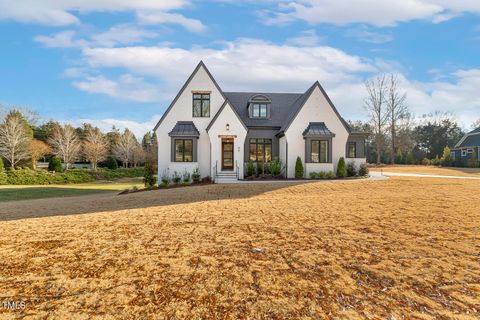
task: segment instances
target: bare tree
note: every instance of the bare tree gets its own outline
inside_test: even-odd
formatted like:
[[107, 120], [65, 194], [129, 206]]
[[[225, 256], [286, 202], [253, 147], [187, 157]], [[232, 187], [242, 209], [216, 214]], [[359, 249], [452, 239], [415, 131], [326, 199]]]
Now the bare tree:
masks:
[[28, 125], [20, 112], [13, 110], [6, 117], [0, 127], [0, 156], [3, 156], [9, 163], [12, 169], [21, 161], [29, 158], [30, 154], [30, 149], [29, 149], [31, 138], [27, 131]]
[[128, 165], [133, 158], [134, 149], [137, 145], [137, 141], [136, 141], [135, 137], [131, 131], [125, 128], [123, 134], [119, 135], [114, 149], [114, 154], [116, 158], [122, 162], [124, 167], [128, 167]]
[[406, 100], [406, 92], [400, 92], [400, 81], [397, 75], [391, 74], [390, 73], [388, 81], [388, 88], [386, 102], [387, 109], [388, 115], [388, 123], [390, 130], [391, 138], [390, 143], [391, 141], [391, 163], [394, 164], [395, 162], [395, 157], [397, 153], [397, 147], [396, 143], [397, 139], [397, 132], [399, 128], [399, 122], [409, 117], [409, 112], [408, 107], [405, 102]]
[[51, 154], [52, 150], [49, 145], [48, 145], [42, 141], [41, 140], [33, 139], [30, 144], [30, 154], [32, 162], [33, 169], [36, 169], [38, 160], [39, 160], [46, 155]]
[[480, 128], [480, 118], [478, 119], [472, 123], [471, 128], [473, 130], [478, 129], [476, 128]]
[[68, 170], [70, 164], [74, 163], [78, 156], [81, 149], [81, 144], [73, 127], [67, 124], [63, 127], [58, 127], [54, 129], [52, 136], [49, 140], [50, 145], [53, 147], [54, 153], [61, 157], [65, 165], [67, 170]]
[[387, 93], [387, 83], [385, 75], [378, 75], [377, 77], [367, 80], [365, 84], [367, 95], [364, 105], [369, 115], [370, 120], [375, 136], [374, 138], [376, 147], [377, 159], [377, 163], [380, 163], [382, 149], [385, 139], [385, 128], [388, 121], [388, 116], [387, 109], [385, 105]]
[[85, 157], [91, 164], [92, 169], [95, 170], [97, 169], [98, 162], [105, 160], [108, 152], [108, 148], [107, 141], [104, 134], [100, 130], [99, 128], [89, 127], [88, 128], [85, 133], [85, 139], [83, 145], [83, 153]]
[[140, 144], [137, 144], [133, 152], [132, 162], [135, 168], [136, 166], [140, 164], [145, 163], [147, 155], [146, 151], [144, 150]]

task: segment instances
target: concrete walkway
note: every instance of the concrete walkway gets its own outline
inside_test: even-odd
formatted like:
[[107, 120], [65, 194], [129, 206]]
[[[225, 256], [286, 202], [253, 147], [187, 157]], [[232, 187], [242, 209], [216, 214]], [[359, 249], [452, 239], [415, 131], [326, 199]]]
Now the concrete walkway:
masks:
[[381, 180], [386, 180], [390, 177], [379, 175], [374, 175], [370, 174], [369, 178], [356, 178], [334, 179], [316, 179], [312, 180], [308, 179], [304, 180], [295, 180], [293, 179], [289, 180], [284, 179], [272, 180], [233, 180], [217, 182], [217, 184], [236, 184], [243, 183], [247, 184], [252, 183], [290, 183], [294, 184], [303, 183], [309, 183], [328, 182], [330, 183], [347, 182]]
[[370, 176], [373, 177], [389, 177], [393, 176], [408, 177], [413, 177], [430, 178], [459, 179], [476, 180], [480, 180], [480, 177], [457, 176], [441, 175], [423, 174], [409, 173], [387, 172], [370, 172]]

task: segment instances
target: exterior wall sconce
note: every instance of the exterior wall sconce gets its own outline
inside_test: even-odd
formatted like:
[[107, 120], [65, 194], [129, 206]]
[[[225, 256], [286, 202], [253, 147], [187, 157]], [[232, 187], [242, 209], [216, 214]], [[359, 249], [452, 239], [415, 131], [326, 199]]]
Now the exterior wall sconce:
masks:
[[230, 130], [230, 126], [227, 122], [226, 127], [226, 131], [229, 131]]

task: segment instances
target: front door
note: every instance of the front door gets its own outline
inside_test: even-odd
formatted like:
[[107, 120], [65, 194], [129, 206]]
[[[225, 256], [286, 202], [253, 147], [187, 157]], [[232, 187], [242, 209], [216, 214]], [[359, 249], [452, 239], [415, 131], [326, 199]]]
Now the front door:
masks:
[[233, 170], [234, 154], [234, 146], [233, 139], [222, 139], [222, 170]]

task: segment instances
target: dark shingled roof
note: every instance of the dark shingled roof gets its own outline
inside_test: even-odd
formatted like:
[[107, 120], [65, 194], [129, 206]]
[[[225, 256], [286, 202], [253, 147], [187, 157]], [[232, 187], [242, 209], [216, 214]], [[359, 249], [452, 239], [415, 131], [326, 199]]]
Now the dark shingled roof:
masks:
[[333, 137], [336, 135], [330, 131], [327, 127], [324, 122], [310, 122], [308, 126], [303, 133], [304, 138], [305, 137], [320, 137], [318, 136], [325, 137]]
[[198, 130], [192, 121], [178, 121], [172, 130], [169, 134], [169, 136], [191, 136], [198, 137], [200, 134]]
[[472, 131], [468, 133], [470, 134], [475, 133], [480, 133], [480, 127], [477, 128]]
[[467, 136], [463, 142], [458, 146], [459, 148], [464, 147], [471, 147], [480, 146], [480, 131], [477, 132], [472, 132], [477, 134], [474, 134]]
[[277, 127], [279, 128], [283, 126], [291, 116], [291, 115], [296, 109], [295, 107], [298, 102], [305, 94], [297, 93], [260, 93], [271, 100], [270, 119], [260, 119], [250, 118], [248, 112], [248, 104], [250, 99], [254, 96], [260, 94], [257, 92], [223, 92], [231, 104], [247, 127], [262, 127], [266, 126], [271, 127]]

